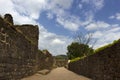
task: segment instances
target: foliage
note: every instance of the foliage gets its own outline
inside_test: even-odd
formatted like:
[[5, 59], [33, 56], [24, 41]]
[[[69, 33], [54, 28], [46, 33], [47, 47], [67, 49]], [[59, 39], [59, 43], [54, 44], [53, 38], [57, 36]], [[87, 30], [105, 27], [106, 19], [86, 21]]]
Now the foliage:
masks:
[[41, 51], [43, 52], [50, 52], [46, 49], [45, 49], [43, 50]]
[[67, 59], [67, 55], [59, 55], [55, 56], [55, 58], [60, 59]]
[[67, 53], [68, 58], [71, 60], [72, 59], [76, 59], [74, 58], [80, 57], [87, 56], [93, 53], [93, 49], [88, 46], [89, 45], [84, 44], [80, 44], [77, 42], [73, 42], [72, 44], [67, 47], [68, 52]]
[[81, 59], [80, 57], [76, 57], [78, 58], [71, 59], [70, 62], [74, 62], [77, 61]]
[[81, 56], [83, 57], [78, 57], [70, 60], [70, 62], [74, 62], [79, 60], [82, 59], [83, 59], [87, 56]]

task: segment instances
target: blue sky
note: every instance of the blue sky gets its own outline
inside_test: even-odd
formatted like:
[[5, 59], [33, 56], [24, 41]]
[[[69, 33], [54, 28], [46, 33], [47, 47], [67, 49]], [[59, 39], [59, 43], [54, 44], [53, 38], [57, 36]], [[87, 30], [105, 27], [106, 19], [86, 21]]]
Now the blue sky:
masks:
[[97, 39], [97, 43], [95, 44], [94, 48], [97, 48], [110, 43], [115, 40], [119, 39], [120, 37], [120, 0], [0, 0], [0, 14], [3, 15], [6, 13], [11, 13], [13, 16], [15, 24], [29, 24], [38, 25], [39, 27], [39, 45], [39, 49], [48, 49], [53, 55], [64, 54], [67, 52], [66, 48], [73, 40], [72, 38], [75, 32], [89, 32], [93, 33], [93, 38], [96, 39]]

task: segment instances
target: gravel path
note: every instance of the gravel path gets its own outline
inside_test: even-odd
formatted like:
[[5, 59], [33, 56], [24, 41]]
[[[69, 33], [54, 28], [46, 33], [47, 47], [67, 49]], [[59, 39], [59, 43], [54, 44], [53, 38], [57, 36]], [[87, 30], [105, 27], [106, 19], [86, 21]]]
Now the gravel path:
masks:
[[52, 70], [49, 74], [46, 75], [36, 74], [32, 76], [22, 79], [23, 80], [92, 80], [90, 79], [89, 79], [83, 76], [78, 75], [62, 67], [61, 68], [57, 68]]

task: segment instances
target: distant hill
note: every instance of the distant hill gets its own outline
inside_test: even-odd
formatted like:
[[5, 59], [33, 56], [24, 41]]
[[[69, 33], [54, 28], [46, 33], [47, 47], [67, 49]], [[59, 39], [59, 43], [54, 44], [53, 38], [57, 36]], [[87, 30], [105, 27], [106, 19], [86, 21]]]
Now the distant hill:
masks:
[[57, 58], [62, 59], [67, 59], [68, 58], [67, 55], [58, 55], [53, 57], [55, 58], [59, 59]]

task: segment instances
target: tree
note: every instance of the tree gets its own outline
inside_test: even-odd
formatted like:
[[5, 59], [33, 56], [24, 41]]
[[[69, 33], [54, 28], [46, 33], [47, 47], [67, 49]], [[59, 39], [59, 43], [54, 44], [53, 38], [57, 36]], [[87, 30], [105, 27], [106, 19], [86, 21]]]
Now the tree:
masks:
[[77, 42], [73, 42], [72, 44], [67, 47], [68, 53], [67, 51], [67, 55], [69, 59], [73, 59], [79, 57], [87, 56], [93, 53], [93, 49], [89, 47], [89, 46], [84, 44], [80, 44]]
[[98, 41], [93, 38], [93, 33], [85, 33], [79, 32], [81, 33], [75, 33], [74, 38], [73, 36], [74, 42], [78, 42], [80, 44], [91, 45], [91, 48], [93, 48], [95, 44], [95, 43]]
[[[83, 33], [78, 33], [74, 36], [74, 39], [73, 43], [72, 43], [67, 47], [68, 53], [67, 51], [67, 55], [69, 59], [73, 59], [79, 57], [87, 56], [92, 54], [93, 52], [93, 47], [96, 42], [96, 40], [93, 40], [92, 35], [91, 33], [88, 33], [84, 35]], [[90, 44], [91, 46], [92, 47], [89, 46]]]

